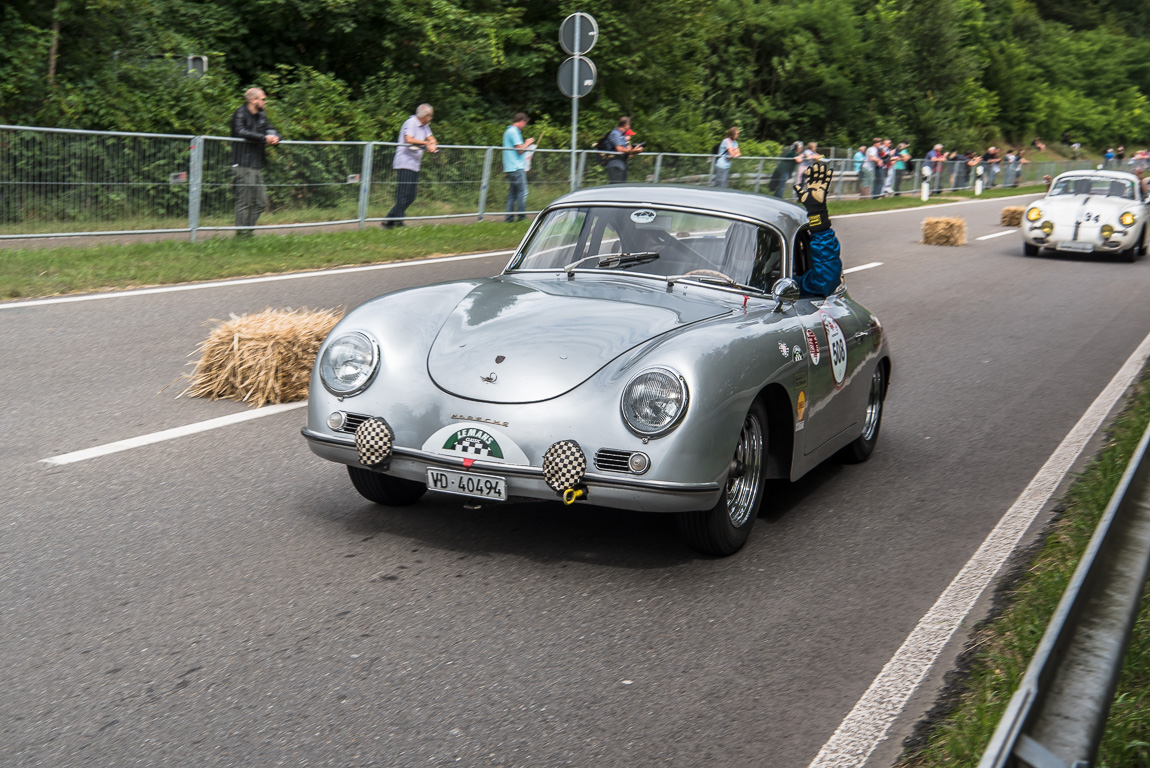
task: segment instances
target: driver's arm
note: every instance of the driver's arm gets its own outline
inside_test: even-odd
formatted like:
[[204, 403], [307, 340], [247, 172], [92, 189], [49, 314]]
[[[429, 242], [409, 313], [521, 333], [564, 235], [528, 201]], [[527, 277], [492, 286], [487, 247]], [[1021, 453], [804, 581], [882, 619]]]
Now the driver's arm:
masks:
[[824, 162], [816, 161], [807, 169], [804, 187], [796, 184], [795, 189], [801, 204], [807, 209], [810, 238], [810, 252], [811, 268], [798, 277], [803, 295], [814, 296], [826, 296], [834, 292], [842, 282], [842, 266], [839, 240], [831, 227], [827, 206], [827, 196], [833, 172]]

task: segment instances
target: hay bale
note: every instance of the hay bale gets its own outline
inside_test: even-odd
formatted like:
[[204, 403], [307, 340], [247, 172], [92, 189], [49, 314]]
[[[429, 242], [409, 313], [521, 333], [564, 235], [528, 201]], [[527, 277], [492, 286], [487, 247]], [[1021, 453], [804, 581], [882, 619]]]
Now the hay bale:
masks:
[[1024, 211], [1024, 207], [1014, 206], [1003, 208], [1001, 212], [1001, 226], [1008, 227], [1015, 227], [1021, 225], [1022, 217]]
[[923, 220], [923, 243], [930, 245], [943, 245], [954, 246], [966, 244], [966, 221], [961, 218], [928, 218]]
[[190, 377], [193, 383], [180, 395], [247, 402], [256, 407], [306, 399], [311, 373], [320, 344], [343, 314], [337, 311], [273, 310], [269, 308], [259, 313], [237, 316], [217, 325], [196, 351], [201, 354]]

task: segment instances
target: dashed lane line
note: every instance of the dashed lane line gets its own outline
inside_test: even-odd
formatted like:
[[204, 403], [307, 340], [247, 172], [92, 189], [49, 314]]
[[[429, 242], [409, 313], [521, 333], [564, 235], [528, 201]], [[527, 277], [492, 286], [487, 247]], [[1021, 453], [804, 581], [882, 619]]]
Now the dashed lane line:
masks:
[[304, 401], [266, 406], [226, 416], [111, 443], [39, 460], [43, 463], [59, 466], [96, 458], [138, 447], [170, 440], [305, 407], [308, 403]]
[[887, 733], [942, 651], [1052, 495], [1111, 410], [1142, 370], [1150, 353], [1150, 339], [1148, 335], [1074, 426], [976, 552], [919, 622], [807, 768], [861, 768], [878, 745], [887, 738]]

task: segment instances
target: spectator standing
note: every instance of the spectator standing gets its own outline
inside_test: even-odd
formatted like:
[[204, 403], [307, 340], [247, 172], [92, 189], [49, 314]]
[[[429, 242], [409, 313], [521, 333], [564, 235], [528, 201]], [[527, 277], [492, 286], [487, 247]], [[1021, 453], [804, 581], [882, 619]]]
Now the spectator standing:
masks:
[[872, 141], [872, 145], [866, 149], [863, 167], [863, 174], [866, 182], [860, 191], [860, 196], [865, 197], [873, 196], [873, 191], [877, 183], [879, 165], [881, 161], [880, 147], [882, 142], [882, 137], [875, 137]]
[[724, 138], [720, 143], [718, 157], [715, 163], [715, 186], [726, 189], [729, 185], [731, 162], [732, 158], [738, 158], [741, 154], [737, 141], [740, 130], [736, 127], [731, 127]]
[[893, 173], [893, 193], [896, 197], [901, 195], [901, 187], [905, 174], [911, 169], [912, 159], [906, 142], [900, 142], [897, 146], [894, 154]]
[[1110, 146], [1103, 155], [1103, 169], [1112, 169], [1114, 165], [1115, 153], [1114, 149]]
[[237, 237], [250, 237], [260, 214], [268, 207], [268, 198], [262, 172], [266, 156], [266, 146], [279, 144], [279, 136], [266, 117], [265, 110], [267, 100], [265, 92], [258, 88], [250, 88], [244, 93], [245, 103], [234, 111], [231, 122], [231, 136], [243, 140], [232, 144], [231, 160], [235, 186], [235, 221]]
[[866, 145], [863, 145], [854, 151], [854, 156], [850, 159], [854, 161], [854, 186], [858, 188], [859, 197], [864, 198], [868, 196], [862, 191], [871, 189], [871, 185], [864, 174], [863, 167], [866, 166]]
[[983, 154], [981, 159], [986, 169], [987, 183], [989, 187], [994, 187], [997, 183], [997, 177], [1000, 170], [1001, 158], [997, 147], [992, 146], [988, 148], [987, 152]]
[[527, 150], [535, 144], [535, 138], [523, 139], [522, 132], [529, 122], [527, 113], [519, 112], [514, 116], [513, 121], [504, 132], [502, 143], [503, 149], [503, 167], [508, 183], [508, 191], [505, 221], [523, 220], [525, 216], [527, 193], [526, 173], [527, 169]]
[[935, 145], [926, 155], [926, 159], [931, 171], [931, 192], [938, 193], [942, 187], [942, 180], [945, 170], [946, 154], [941, 143]]
[[620, 118], [615, 129], [608, 134], [608, 144], [618, 154], [610, 156], [606, 166], [609, 183], [626, 183], [629, 158], [643, 151], [643, 144], [632, 146], [631, 138], [634, 134], [629, 117], [624, 116]]
[[888, 174], [889, 162], [891, 152], [889, 144], [890, 139], [880, 139], [876, 147], [875, 178], [872, 188], [872, 199], [879, 198], [883, 196]]
[[396, 195], [394, 204], [381, 225], [385, 229], [404, 226], [403, 220], [407, 209], [416, 197], [422, 158], [425, 152], [435, 153], [437, 149], [437, 142], [430, 128], [434, 112], [430, 104], [420, 104], [415, 113], [403, 123], [399, 132], [393, 167], [396, 172]]
[[1125, 150], [1124, 146], [1120, 146], [1116, 148], [1115, 157], [1115, 168], [1120, 170], [1123, 162], [1125, 158]]
[[882, 148], [886, 173], [882, 191], [883, 197], [893, 195], [894, 171], [894, 166], [896, 162], [896, 150], [892, 145], [892, 140], [888, 138], [883, 142]]
[[769, 184], [771, 195], [782, 199], [785, 188], [795, 166], [796, 162], [800, 161], [800, 156], [803, 146], [801, 141], [795, 141], [784, 151], [772, 174]]
[[1017, 172], [1017, 166], [1018, 158], [1016, 152], [1013, 148], [1008, 148], [1002, 160], [1003, 172], [1003, 182], [1004, 186], [1009, 187], [1015, 186], [1015, 180]]
[[800, 180], [804, 178], [807, 169], [811, 167], [814, 163], [822, 159], [823, 155], [818, 152], [818, 145], [816, 141], [812, 141], [807, 143], [806, 147], [796, 159], [798, 166], [796, 179]]

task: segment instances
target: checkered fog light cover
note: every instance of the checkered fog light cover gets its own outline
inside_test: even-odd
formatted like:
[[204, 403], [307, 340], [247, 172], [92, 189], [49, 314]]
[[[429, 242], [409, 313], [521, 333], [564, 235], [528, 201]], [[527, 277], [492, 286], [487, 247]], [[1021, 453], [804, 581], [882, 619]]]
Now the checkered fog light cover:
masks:
[[551, 488], [560, 493], [575, 486], [584, 476], [587, 466], [587, 460], [578, 443], [571, 440], [564, 440], [556, 443], [549, 447], [543, 458], [543, 471], [544, 479]]
[[367, 466], [374, 467], [390, 461], [394, 440], [394, 433], [390, 426], [382, 418], [372, 417], [362, 422], [355, 431], [355, 442], [360, 462]]

